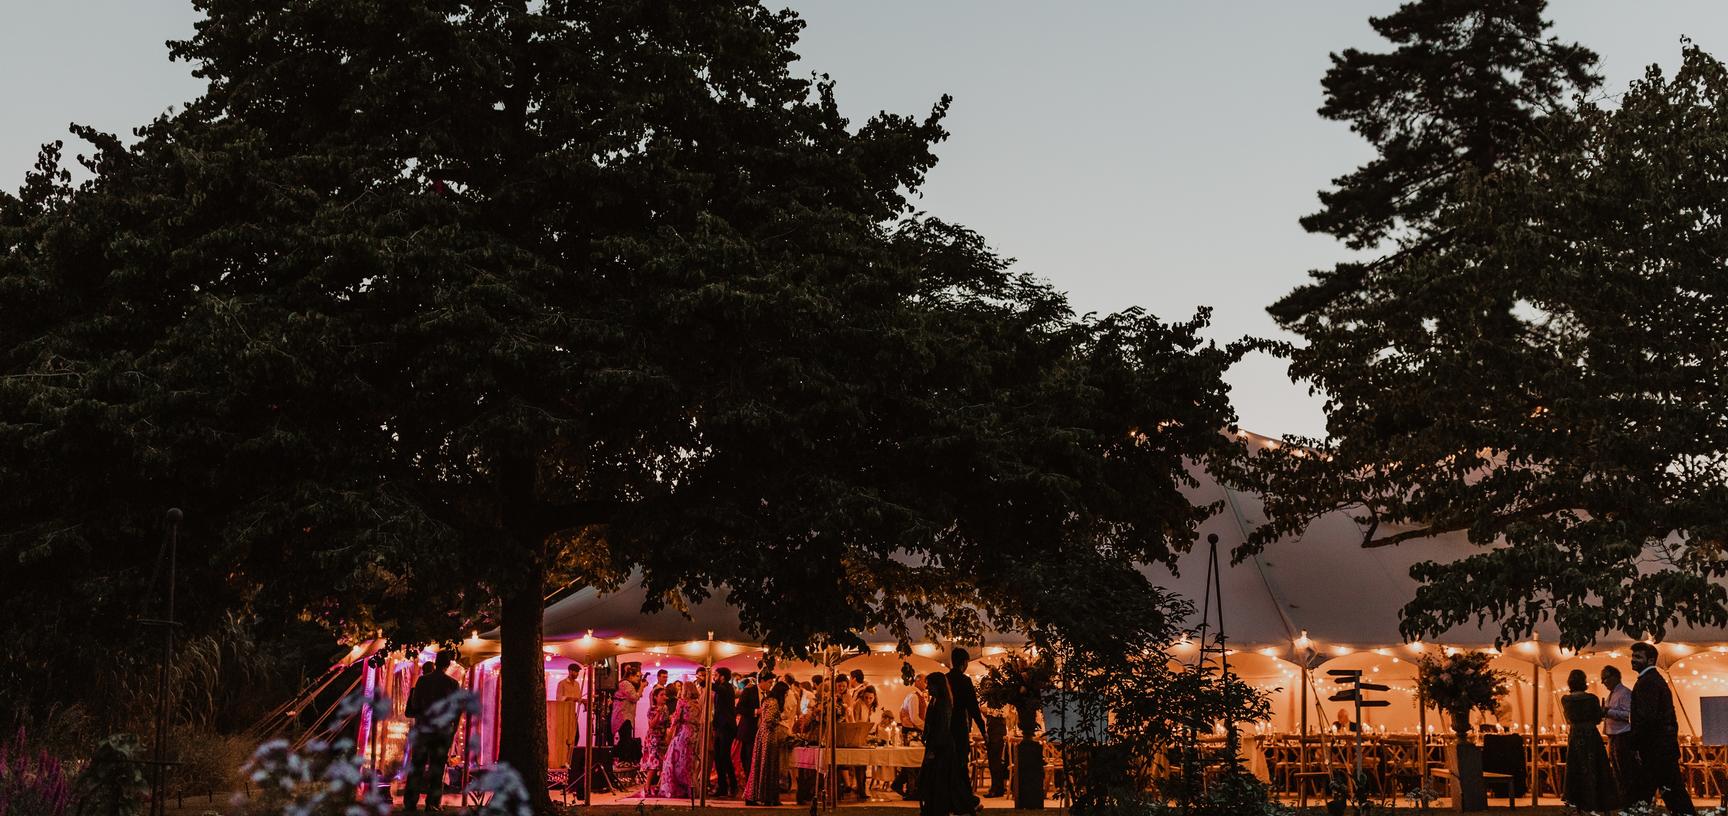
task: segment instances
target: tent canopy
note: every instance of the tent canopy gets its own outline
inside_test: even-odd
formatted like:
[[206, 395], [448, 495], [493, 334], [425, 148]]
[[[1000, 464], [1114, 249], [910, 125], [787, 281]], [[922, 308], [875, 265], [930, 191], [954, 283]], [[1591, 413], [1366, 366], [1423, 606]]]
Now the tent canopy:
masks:
[[[1401, 608], [1413, 598], [1417, 587], [1409, 569], [1420, 561], [1453, 561], [1482, 551], [1459, 531], [1372, 549], [1362, 547], [1366, 531], [1347, 511], [1335, 511], [1316, 520], [1300, 535], [1278, 540], [1239, 564], [1229, 565], [1229, 553], [1266, 521], [1262, 501], [1254, 494], [1226, 487], [1197, 465], [1190, 470], [1196, 484], [1185, 492], [1196, 505], [1220, 501], [1223, 510], [1203, 523], [1194, 549], [1179, 559], [1176, 574], [1158, 565], [1143, 568], [1151, 582], [1191, 599], [1198, 606], [1205, 592], [1209, 535], [1218, 535], [1225, 634], [1234, 647], [1284, 659], [1320, 662], [1361, 650], [1402, 649], [1412, 658], [1421, 647], [1406, 644], [1398, 630]], [[688, 644], [708, 640], [744, 644], [757, 642], [743, 627], [723, 588], [683, 611], [670, 607], [646, 615], [641, 611], [647, 598], [639, 574], [611, 593], [584, 588], [546, 607], [543, 623], [547, 642], [573, 641], [589, 636], [610, 641], [625, 639], [623, 646]], [[1549, 622], [1537, 627], [1536, 642], [1510, 647], [1506, 656], [1552, 666], [1572, 656], [1556, 647], [1559, 631]], [[1460, 648], [1493, 648], [1499, 631], [1490, 620], [1487, 626], [1463, 625], [1448, 631], [1437, 643]], [[1671, 643], [1728, 644], [1728, 630], [1680, 629], [1669, 633]], [[1245, 431], [1241, 439], [1255, 452], [1280, 443]], [[992, 633], [986, 642], [1008, 645], [1024, 642], [1018, 633]], [[878, 631], [862, 635], [872, 645], [893, 642], [892, 635]], [[1603, 649], [1629, 644], [1624, 637], [1603, 639]], [[495, 642], [497, 630], [483, 634], [475, 643]], [[915, 642], [924, 640], [922, 627], [911, 626]]]

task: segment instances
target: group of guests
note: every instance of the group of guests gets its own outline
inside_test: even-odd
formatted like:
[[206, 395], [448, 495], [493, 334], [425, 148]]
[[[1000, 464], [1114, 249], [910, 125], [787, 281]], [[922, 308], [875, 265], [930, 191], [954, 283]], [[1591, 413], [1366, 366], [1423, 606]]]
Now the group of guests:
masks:
[[[1569, 693], [1561, 699], [1561, 707], [1570, 726], [1564, 798], [1567, 804], [1584, 812], [1610, 812], [1620, 807], [1649, 802], [1659, 793], [1667, 809], [1676, 814], [1696, 814], [1681, 771], [1677, 719], [1670, 688], [1656, 667], [1657, 649], [1642, 641], [1631, 646], [1631, 666], [1637, 677], [1630, 688], [1622, 682], [1621, 670], [1611, 665], [1601, 669], [1601, 683], [1608, 692], [1605, 701], [1588, 691], [1588, 678], [1582, 670], [1573, 670], [1568, 677]], [[1597, 730], [1598, 723], [1607, 735], [1607, 745]]]
[[[708, 783], [702, 759], [703, 715], [711, 711], [709, 761], [713, 769], [714, 798], [742, 797], [748, 805], [780, 805], [788, 770], [784, 765], [789, 741], [795, 735], [817, 745], [833, 738], [824, 716], [831, 704], [841, 723], [862, 724], [867, 733], [880, 735], [893, 728], [910, 739], [922, 738], [926, 750], [922, 766], [895, 774], [891, 788], [906, 798], [920, 800], [922, 813], [938, 816], [977, 811], [980, 801], [972, 789], [968, 767], [973, 726], [988, 738], [992, 731], [979, 704], [975, 686], [965, 672], [971, 656], [962, 648], [952, 652], [951, 670], [918, 676], [896, 712], [882, 705], [878, 690], [857, 670], [829, 680], [820, 674], [805, 680], [768, 670], [736, 676], [727, 668], [699, 669], [690, 681], [672, 681], [663, 670], [650, 686], [637, 664], [627, 664], [612, 695], [609, 736], [622, 758], [638, 762], [647, 795], [688, 799]], [[864, 796], [864, 768], [845, 768], [838, 779], [844, 792]], [[647, 698], [646, 729], [637, 735], [637, 706]]]

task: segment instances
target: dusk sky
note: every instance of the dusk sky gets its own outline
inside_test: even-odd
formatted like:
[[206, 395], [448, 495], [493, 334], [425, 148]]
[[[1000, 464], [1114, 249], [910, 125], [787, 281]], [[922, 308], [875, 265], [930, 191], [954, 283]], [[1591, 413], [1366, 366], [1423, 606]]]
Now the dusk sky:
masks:
[[[856, 122], [880, 110], [922, 114], [943, 92], [955, 96], [946, 143], [919, 205], [930, 213], [977, 229], [1001, 252], [1069, 293], [1077, 310], [1104, 312], [1139, 306], [1167, 320], [1183, 320], [1202, 304], [1215, 308], [1213, 338], [1277, 335], [1263, 307], [1302, 281], [1307, 271], [1344, 257], [1340, 244], [1302, 232], [1295, 219], [1316, 207], [1315, 192], [1370, 154], [1348, 129], [1315, 116], [1328, 53], [1348, 47], [1379, 48], [1366, 19], [1398, 7], [1388, 0], [1194, 2], [977, 0], [800, 0], [791, 3], [810, 23], [800, 48], [804, 68], [837, 78], [840, 104]], [[41, 142], [67, 137], [68, 121], [122, 133], [200, 92], [188, 66], [168, 62], [163, 42], [189, 34], [195, 14], [188, 0], [0, 0], [0, 186], [14, 190]], [[1549, 5], [1557, 36], [1580, 41], [1601, 53], [1607, 93], [1617, 94], [1650, 63], [1677, 66], [1682, 35], [1720, 56], [1728, 54], [1728, 4], [1715, 0], [1669, 0], [1656, 4], [1602, 0], [1557, 0]], [[1239, 365], [1230, 375], [1242, 426], [1272, 436], [1323, 434], [1320, 400], [1287, 379], [1279, 362], [1261, 357]]]

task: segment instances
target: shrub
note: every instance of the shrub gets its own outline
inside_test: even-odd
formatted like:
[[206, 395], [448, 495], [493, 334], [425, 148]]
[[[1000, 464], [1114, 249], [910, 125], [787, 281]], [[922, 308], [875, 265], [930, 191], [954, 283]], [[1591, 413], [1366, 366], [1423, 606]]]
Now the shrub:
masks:
[[141, 752], [138, 738], [131, 734], [117, 734], [106, 739], [98, 747], [73, 784], [74, 813], [78, 816], [133, 816], [139, 812], [145, 799], [147, 784], [143, 766], [136, 761]]
[[11, 743], [0, 743], [0, 816], [60, 816], [67, 811], [72, 794], [60, 763], [45, 751], [31, 749], [27, 746], [24, 729], [19, 729]]

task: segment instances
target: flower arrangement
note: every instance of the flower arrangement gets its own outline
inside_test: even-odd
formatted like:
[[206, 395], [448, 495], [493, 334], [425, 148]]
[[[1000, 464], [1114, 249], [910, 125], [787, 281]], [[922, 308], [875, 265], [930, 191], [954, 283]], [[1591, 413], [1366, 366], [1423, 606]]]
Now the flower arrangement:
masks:
[[1483, 652], [1458, 651], [1442, 656], [1424, 656], [1419, 662], [1418, 689], [1431, 705], [1451, 715], [1454, 729], [1462, 739], [1469, 728], [1469, 716], [1472, 711], [1492, 713], [1498, 710], [1501, 700], [1509, 691], [1508, 674], [1489, 668], [1491, 656]]
[[989, 667], [979, 686], [979, 698], [987, 705], [994, 708], [1014, 708], [1020, 731], [1028, 739], [1036, 732], [1036, 714], [1042, 707], [1045, 694], [1053, 684], [1054, 666], [1050, 661], [1043, 659], [1032, 659], [1020, 654], [1014, 654]]

